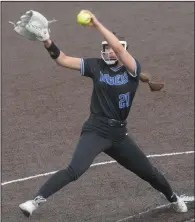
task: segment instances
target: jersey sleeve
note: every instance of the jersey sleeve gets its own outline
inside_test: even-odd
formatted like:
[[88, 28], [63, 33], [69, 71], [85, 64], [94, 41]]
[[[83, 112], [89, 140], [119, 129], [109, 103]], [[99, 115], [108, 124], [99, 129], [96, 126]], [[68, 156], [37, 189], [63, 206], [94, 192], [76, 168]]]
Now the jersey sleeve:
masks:
[[98, 59], [93, 58], [89, 58], [87, 59], [81, 58], [81, 75], [84, 76], [89, 77], [93, 79], [98, 73], [99, 67], [98, 63]]
[[134, 72], [128, 72], [132, 77], [136, 78], [140, 79], [139, 78], [141, 71], [141, 66], [138, 60], [134, 58], [135, 68]]

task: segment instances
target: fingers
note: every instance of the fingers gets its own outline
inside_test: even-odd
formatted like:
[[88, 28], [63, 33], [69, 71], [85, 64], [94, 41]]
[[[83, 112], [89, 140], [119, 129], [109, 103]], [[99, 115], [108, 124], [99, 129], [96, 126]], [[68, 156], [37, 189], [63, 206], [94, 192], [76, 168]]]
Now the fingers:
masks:
[[26, 15], [22, 15], [20, 18], [20, 19], [22, 22], [26, 22], [29, 21], [30, 17], [31, 16]]
[[19, 21], [15, 24], [19, 26], [19, 25], [23, 22]]
[[21, 16], [19, 22], [18, 20], [16, 24], [10, 21], [9, 22], [9, 23], [14, 25], [14, 27], [18, 26], [22, 27], [26, 27], [24, 26], [29, 22], [30, 18], [30, 16], [26, 14]]
[[79, 12], [84, 13], [82, 12], [87, 13], [91, 16], [89, 17], [93, 18], [94, 16], [94, 15], [91, 11], [87, 10], [82, 10]]
[[30, 10], [25, 13], [25, 14], [29, 16], [32, 16], [32, 11]]
[[82, 13], [84, 12], [89, 14], [92, 15], [92, 14], [93, 13], [88, 10], [81, 10], [81, 14]]
[[22, 27], [25, 27], [26, 24], [21, 21], [18, 21], [16, 24], [16, 26], [20, 27], [18, 26]]
[[21, 16], [19, 21], [17, 21], [16, 26], [25, 27], [29, 21], [31, 17], [29, 16], [29, 12], [28, 14], [25, 14]]

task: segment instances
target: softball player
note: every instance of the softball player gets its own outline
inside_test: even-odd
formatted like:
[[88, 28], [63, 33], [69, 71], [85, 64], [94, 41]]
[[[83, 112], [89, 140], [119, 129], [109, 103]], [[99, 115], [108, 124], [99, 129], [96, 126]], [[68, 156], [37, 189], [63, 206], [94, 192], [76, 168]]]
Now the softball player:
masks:
[[173, 203], [174, 209], [178, 212], [187, 212], [187, 207], [184, 201], [173, 192], [171, 187], [163, 175], [150, 163], [148, 159], [133, 139], [128, 135], [126, 125], [126, 120], [130, 111], [132, 104], [139, 82], [141, 70], [140, 62], [127, 52], [127, 42], [108, 30], [92, 13], [88, 11], [91, 17], [91, 22], [88, 24], [93, 27], [102, 35], [105, 40], [102, 44], [101, 58], [91, 58], [89, 59], [69, 57], [62, 52], [50, 38], [44, 41], [44, 45], [51, 57], [55, 60], [57, 64], [66, 68], [72, 69], [80, 71], [82, 76], [91, 78], [94, 86], [91, 99], [90, 115], [88, 119], [83, 125], [80, 137], [73, 156], [72, 160], [66, 169], [62, 169], [49, 178], [47, 182], [43, 185], [33, 199], [20, 204], [19, 207], [26, 216], [32, 215], [32, 212], [37, 209], [40, 204], [44, 202], [52, 195], [73, 181], [77, 180], [83, 173], [85, 173], [99, 153], [103, 152], [114, 159], [125, 168], [134, 173], [139, 177], [146, 181], [154, 188], [165, 195], [168, 201]]

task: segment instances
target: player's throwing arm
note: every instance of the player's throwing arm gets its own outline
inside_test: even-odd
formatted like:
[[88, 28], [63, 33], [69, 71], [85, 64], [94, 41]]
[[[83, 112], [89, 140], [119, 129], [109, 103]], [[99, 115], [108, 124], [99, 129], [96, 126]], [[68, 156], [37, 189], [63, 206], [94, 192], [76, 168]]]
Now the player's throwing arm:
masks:
[[[71, 57], [67, 56], [61, 51], [58, 48], [54, 43], [54, 42], [50, 40], [50, 32], [49, 25], [52, 23], [57, 21], [56, 19], [48, 21], [42, 14], [33, 10], [28, 10], [25, 14], [21, 16], [19, 21], [16, 24], [12, 22], [8, 22], [14, 25], [14, 31], [18, 34], [32, 41], [36, 41], [38, 40], [42, 42], [43, 42], [51, 57], [55, 60], [58, 65], [68, 68], [76, 70], [81, 70], [81, 63], [80, 58]], [[77, 16], [77, 22], [82, 25], [87, 26], [85, 25], [92, 26], [93, 26], [92, 19], [96, 19], [95, 18], [92, 13], [86, 10], [81, 10], [79, 14]], [[150, 75], [143, 72], [141, 72], [140, 76], [140, 80], [143, 82], [148, 83], [149, 87], [151, 91], [157, 91], [161, 90], [164, 86], [164, 83], [160, 83], [152, 81], [151, 82], [151, 77]]]

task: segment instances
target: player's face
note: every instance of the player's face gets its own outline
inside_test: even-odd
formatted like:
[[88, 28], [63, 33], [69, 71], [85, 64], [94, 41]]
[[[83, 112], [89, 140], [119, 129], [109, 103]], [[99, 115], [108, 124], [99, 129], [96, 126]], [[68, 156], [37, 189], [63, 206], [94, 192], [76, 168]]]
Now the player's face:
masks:
[[105, 48], [105, 52], [108, 56], [110, 60], [116, 60], [117, 58], [117, 57], [115, 53], [112, 48], [108, 45], [106, 45]]

